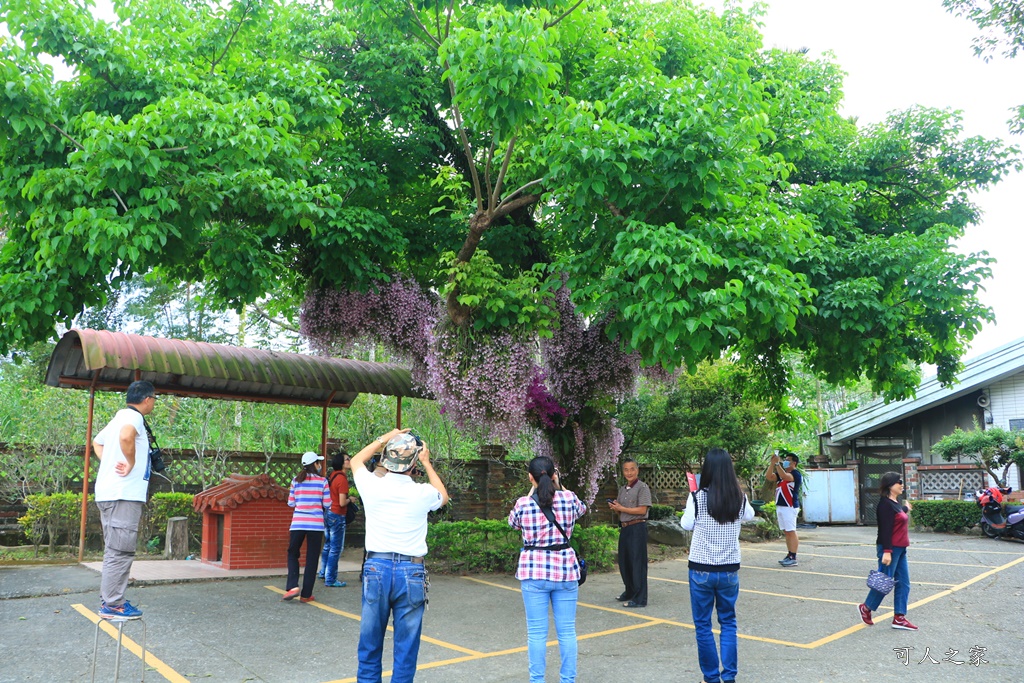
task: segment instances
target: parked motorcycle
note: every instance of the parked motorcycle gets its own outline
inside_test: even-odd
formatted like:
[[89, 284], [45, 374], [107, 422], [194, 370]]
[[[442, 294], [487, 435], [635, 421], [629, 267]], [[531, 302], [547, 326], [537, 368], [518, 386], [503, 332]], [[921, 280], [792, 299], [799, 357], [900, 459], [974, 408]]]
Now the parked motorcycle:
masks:
[[994, 486], [986, 489], [978, 490], [975, 494], [976, 503], [982, 508], [981, 528], [984, 534], [990, 538], [1011, 538], [1024, 540], [1024, 506], [1008, 505], [1002, 506], [1003, 496], [1010, 493], [1012, 489], [1008, 487], [1003, 488]]

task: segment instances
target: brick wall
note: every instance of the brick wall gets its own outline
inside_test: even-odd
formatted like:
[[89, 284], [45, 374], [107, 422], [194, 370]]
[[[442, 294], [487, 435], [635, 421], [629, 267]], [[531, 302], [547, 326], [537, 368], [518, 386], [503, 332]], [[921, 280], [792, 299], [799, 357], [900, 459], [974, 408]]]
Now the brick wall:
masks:
[[[224, 529], [220, 566], [225, 569], [277, 568], [286, 565], [292, 510], [282, 501], [262, 498], [242, 503], [236, 508], [229, 510], [222, 515], [208, 511], [204, 513], [202, 560], [216, 563], [217, 551], [217, 525], [219, 517], [223, 517]], [[300, 554], [300, 564], [304, 562], [304, 549]]]

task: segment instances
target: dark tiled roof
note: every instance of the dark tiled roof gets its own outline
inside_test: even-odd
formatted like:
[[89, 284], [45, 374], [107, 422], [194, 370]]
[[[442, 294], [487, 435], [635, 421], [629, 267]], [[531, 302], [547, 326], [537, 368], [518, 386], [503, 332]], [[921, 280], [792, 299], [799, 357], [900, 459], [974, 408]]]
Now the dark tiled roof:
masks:
[[193, 507], [198, 513], [208, 510], [216, 512], [234, 509], [246, 502], [261, 498], [269, 498], [285, 502], [288, 498], [288, 489], [277, 484], [266, 474], [250, 476], [237, 474], [231, 474], [220, 484], [195, 495], [193, 499]]

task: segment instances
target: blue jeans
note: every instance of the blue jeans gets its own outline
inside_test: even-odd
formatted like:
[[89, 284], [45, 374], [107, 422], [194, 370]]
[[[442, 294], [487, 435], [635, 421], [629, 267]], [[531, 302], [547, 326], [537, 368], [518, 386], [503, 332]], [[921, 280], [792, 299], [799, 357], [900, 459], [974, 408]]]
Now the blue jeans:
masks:
[[325, 533], [324, 546], [321, 555], [321, 564], [324, 574], [325, 583], [330, 584], [337, 580], [338, 564], [342, 549], [343, 549], [346, 529], [345, 516], [325, 510]]
[[[737, 627], [735, 606], [739, 591], [738, 572], [704, 572], [691, 569], [689, 573], [689, 587], [692, 616], [695, 627], [699, 663], [705, 683], [736, 680], [738, 663], [737, 648]], [[712, 608], [717, 610], [718, 621], [720, 629], [721, 673], [719, 669], [719, 657], [712, 629]]]
[[[893, 589], [894, 603], [894, 613], [906, 615], [910, 590], [910, 578], [907, 557], [907, 548], [895, 547], [891, 549], [891, 562], [887, 567], [880, 562], [883, 555], [883, 546], [877, 545], [878, 570], [887, 574], [895, 579], [895, 585]], [[885, 597], [883, 593], [870, 589], [864, 604], [872, 611], [876, 611]]]
[[390, 615], [393, 615], [394, 637], [393, 641], [394, 661], [390, 683], [411, 683], [415, 676], [427, 587], [426, 570], [422, 564], [372, 558], [367, 558], [364, 565], [362, 592], [362, 609], [358, 650], [357, 683], [380, 683], [382, 679], [382, 664], [383, 646]]
[[560, 671], [560, 683], [575, 683], [577, 671], [577, 641], [575, 624], [579, 585], [577, 581], [521, 580], [521, 589], [526, 614], [530, 683], [544, 683], [545, 679], [547, 641], [549, 620], [548, 604], [553, 612], [561, 660]]

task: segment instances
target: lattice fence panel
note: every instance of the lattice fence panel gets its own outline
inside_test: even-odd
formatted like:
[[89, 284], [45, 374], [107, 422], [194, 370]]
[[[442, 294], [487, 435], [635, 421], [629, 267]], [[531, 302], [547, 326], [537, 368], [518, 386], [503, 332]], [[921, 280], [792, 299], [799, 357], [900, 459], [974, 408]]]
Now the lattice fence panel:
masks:
[[953, 470], [925, 471], [919, 470], [919, 477], [923, 494], [957, 493], [962, 490], [972, 492], [984, 486], [984, 476], [982, 472], [977, 470]]
[[644, 472], [641, 476], [651, 488], [653, 490], [664, 490], [687, 489], [686, 471], [681, 469], [658, 468], [650, 471]]

